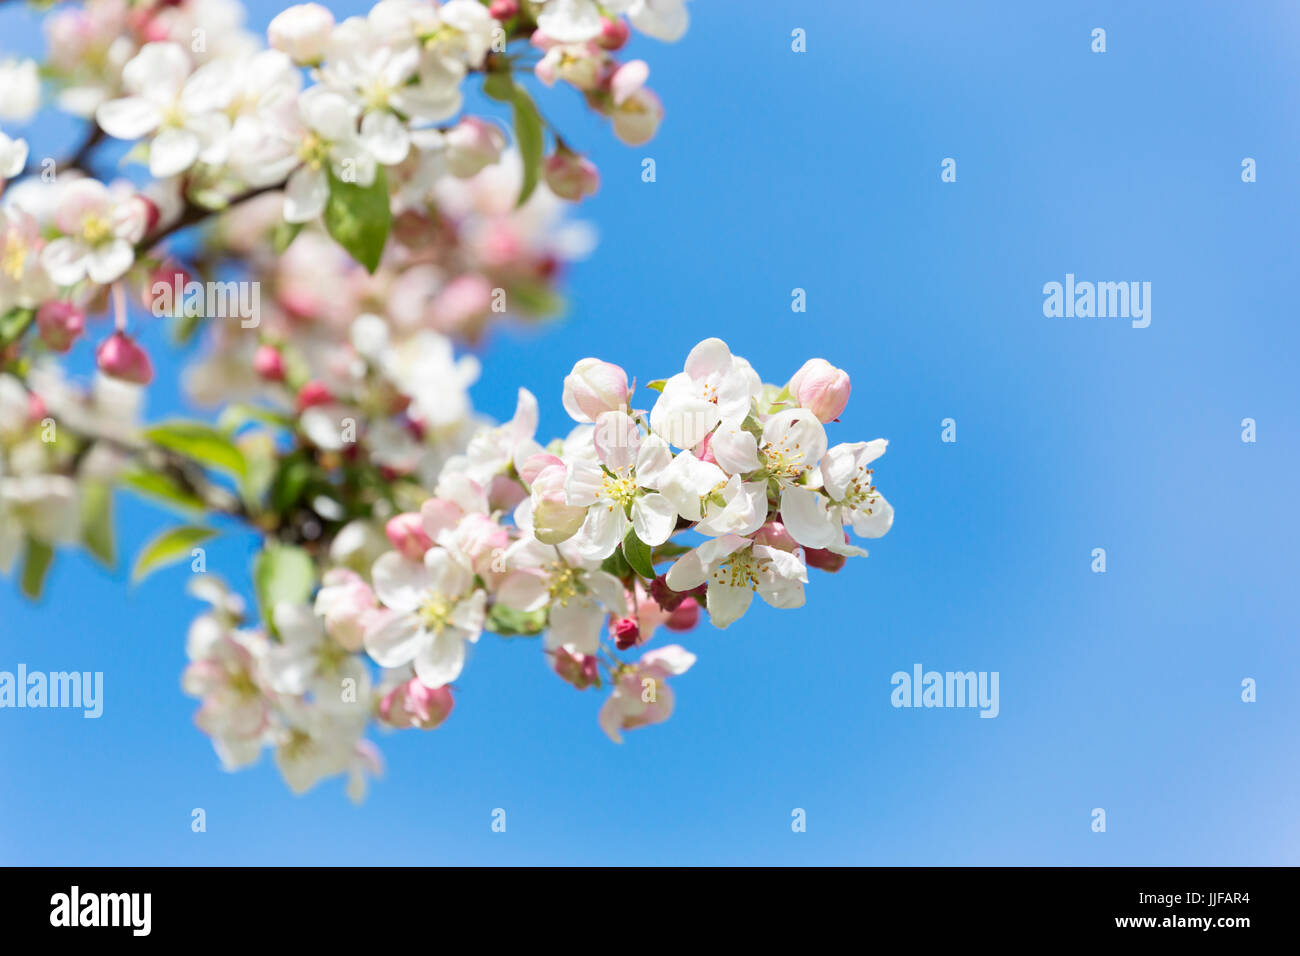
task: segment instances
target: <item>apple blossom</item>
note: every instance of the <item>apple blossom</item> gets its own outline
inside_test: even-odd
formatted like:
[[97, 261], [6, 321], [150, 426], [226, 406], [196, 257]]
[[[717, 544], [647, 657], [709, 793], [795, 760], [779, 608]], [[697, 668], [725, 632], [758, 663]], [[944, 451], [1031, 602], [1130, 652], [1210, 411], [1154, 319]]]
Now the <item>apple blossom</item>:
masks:
[[335, 23], [332, 11], [318, 3], [305, 3], [288, 7], [272, 19], [267, 29], [268, 41], [272, 47], [287, 54], [299, 65], [311, 65], [319, 62], [325, 50]]
[[810, 359], [797, 371], [786, 387], [801, 407], [811, 410], [821, 422], [826, 423], [836, 420], [843, 411], [849, 400], [851, 389], [849, 375], [822, 359]]

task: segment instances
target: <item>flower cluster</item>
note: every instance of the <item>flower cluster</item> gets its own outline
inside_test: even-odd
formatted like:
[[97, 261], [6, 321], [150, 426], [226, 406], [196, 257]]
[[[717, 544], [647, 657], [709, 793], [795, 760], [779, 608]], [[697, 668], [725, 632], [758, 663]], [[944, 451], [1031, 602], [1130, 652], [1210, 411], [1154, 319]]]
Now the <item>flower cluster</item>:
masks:
[[[354, 798], [382, 767], [369, 730], [432, 729], [445, 723], [482, 635], [536, 638], [547, 669], [573, 687], [605, 694], [596, 722], [610, 737], [669, 718], [675, 699], [667, 682], [692, 668], [696, 655], [660, 636], [735, 624], [758, 596], [777, 609], [802, 606], [810, 568], [835, 571], [864, 550], [849, 541], [888, 532], [893, 512], [872, 481], [884, 440], [830, 445], [827, 432], [850, 398], [849, 374], [818, 358], [772, 385], [715, 337], [695, 345], [680, 372], [636, 390], [624, 368], [591, 357], [578, 361], [557, 391], [574, 427], [550, 442], [538, 439], [538, 400], [521, 388], [511, 420], [490, 423], [474, 411], [469, 392], [481, 374], [477, 357], [463, 350], [505, 315], [533, 319], [558, 313], [564, 264], [589, 253], [592, 239], [565, 209], [599, 188], [598, 170], [543, 119], [525, 85], [570, 88], [629, 145], [648, 141], [665, 115], [643, 60], [617, 58], [634, 32], [674, 42], [688, 27], [685, 0], [380, 0], [366, 15], [341, 20], [315, 2], [290, 7], [271, 21], [264, 47], [233, 0], [90, 0], [48, 12], [46, 61], [0, 60], [0, 122], [19, 128], [50, 102], [87, 122], [85, 141], [64, 161], [34, 157], [25, 138], [0, 132], [0, 564], [35, 598], [59, 549], [79, 546], [114, 567], [113, 493], [124, 489], [186, 515], [136, 556], [134, 579], [194, 555], [192, 593], [210, 606], [190, 627], [182, 688], [200, 702], [196, 719], [229, 769], [252, 764], [267, 749], [296, 793], [329, 776], [346, 775]], [[201, 342], [183, 378], [190, 399], [220, 409], [214, 420], [142, 421], [155, 366], [139, 331], [164, 319], [178, 343]], [[260, 536], [247, 602], [203, 565], [201, 542], [241, 526]], [[509, 112], [510, 124], [462, 111], [469, 83]], [[62, 374], [61, 356], [92, 349], [96, 378], [85, 387]], [[132, 178], [108, 179], [99, 171], [114, 140]], [[167, 238], [202, 223], [198, 243], [171, 249]]]
[[[341, 720], [339, 713], [364, 713], [390, 728], [436, 728], [452, 710], [453, 690], [482, 634], [538, 635], [549, 669], [577, 689], [607, 688], [598, 723], [617, 742], [622, 731], [668, 719], [674, 699], [666, 679], [689, 670], [696, 657], [676, 644], [645, 650], [658, 631], [689, 632], [703, 615], [723, 629], [742, 618], [756, 594], [776, 609], [802, 606], [810, 567], [837, 571], [848, 557], [866, 554], [846, 533], [872, 539], [889, 531], [894, 511], [874, 485], [871, 464], [886, 450], [884, 440], [829, 445], [825, 427], [839, 417], [850, 395], [849, 377], [822, 359], [809, 360], [784, 386], [767, 384], [720, 339], [706, 339], [689, 352], [683, 372], [652, 384], [650, 408], [639, 408], [625, 370], [595, 358], [580, 360], [563, 382], [562, 403], [576, 423], [569, 435], [542, 445], [537, 439], [538, 405], [523, 389], [514, 417], [502, 425], [481, 425], [422, 488], [406, 488], [417, 508], [353, 521], [333, 538], [319, 581], [270, 612], [276, 639], [243, 637], [213, 653], [237, 662], [235, 686], [186, 681], [204, 702], [200, 720], [225, 756], [279, 737], [279, 707], [288, 698], [292, 715], [320, 711], [321, 716], [295, 738], [321, 774], [348, 772], [365, 720]], [[331, 746], [306, 741], [309, 733], [333, 734]], [[360, 661], [381, 669], [373, 682]], [[216, 666], [200, 655], [202, 674]]]

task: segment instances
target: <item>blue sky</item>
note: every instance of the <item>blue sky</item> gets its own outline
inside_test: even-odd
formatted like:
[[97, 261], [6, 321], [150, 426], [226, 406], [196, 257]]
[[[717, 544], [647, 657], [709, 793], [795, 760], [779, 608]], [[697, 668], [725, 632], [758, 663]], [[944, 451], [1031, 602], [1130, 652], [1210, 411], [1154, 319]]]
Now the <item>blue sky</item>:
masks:
[[[658, 139], [624, 148], [563, 89], [539, 94], [541, 106], [602, 169], [602, 192], [580, 210], [601, 229], [600, 248], [568, 277], [573, 308], [562, 324], [494, 336], [474, 398], [487, 413], [508, 417], [518, 384], [539, 395], [545, 434], [567, 431], [559, 383], [576, 359], [592, 354], [624, 365], [643, 382], [673, 373], [699, 338], [721, 335], [769, 380], [783, 381], [809, 356], [824, 356], [852, 373], [855, 396], [830, 440], [890, 439], [875, 478], [898, 512], [893, 531], [837, 576], [814, 573], [805, 609], [780, 612], [759, 605], [725, 633], [702, 627], [685, 639], [700, 661], [676, 681], [675, 717], [613, 746], [595, 726], [600, 699], [548, 676], [534, 644], [484, 638], [460, 682], [455, 716], [437, 732], [380, 736], [389, 772], [357, 809], [334, 780], [295, 800], [266, 759], [252, 771], [223, 774], [178, 685], [185, 629], [200, 607], [182, 593], [188, 570], [174, 567], [134, 589], [77, 555], [61, 555], [40, 607], [23, 605], [11, 582], [0, 588], [0, 668], [103, 670], [107, 691], [101, 720], [59, 710], [0, 712], [0, 862], [48, 864], [443, 863], [1278, 864], [1300, 862], [1295, 567], [1298, 416], [1295, 238], [1300, 148], [1299, 10], [1290, 3], [1132, 5], [1116, 3], [696, 3], [690, 33], [675, 47], [634, 39], [668, 112]], [[890, 676], [918, 662], [928, 669], [998, 671], [1001, 713], [892, 708]], [[1070, 273], [1082, 280], [1152, 282], [1152, 323], [1044, 317], [1042, 286]], [[121, 548], [128, 557], [169, 518], [120, 495]], [[253, 539], [233, 532], [210, 545], [208, 566], [243, 586]], [[173, 360], [162, 363], [151, 415], [179, 409]], [[9, 49], [35, 49], [21, 10], [0, 11]], [[791, 289], [806, 289], [808, 313], [791, 314]], [[1107, 53], [1090, 52], [1092, 28], [1107, 29]], [[957, 182], [939, 181], [944, 157], [957, 159]], [[1257, 160], [1258, 182], [1241, 182], [1242, 158]], [[280, 5], [257, 3], [251, 19], [261, 26]], [[1241, 702], [1242, 679], [1257, 680], [1258, 702]], [[206, 809], [207, 833], [190, 832], [194, 807]], [[792, 29], [807, 31], [807, 53], [790, 51]], [[656, 159], [657, 182], [641, 182], [642, 158]], [[807, 811], [807, 833], [791, 832], [792, 809]], [[1257, 420], [1258, 442], [1240, 441], [1245, 417]], [[940, 442], [942, 419], [956, 420], [957, 442]], [[1089, 569], [1096, 547], [1107, 549], [1107, 573]], [[507, 832], [491, 832], [493, 809], [507, 810]], [[1095, 807], [1107, 811], [1106, 833], [1089, 828]]]

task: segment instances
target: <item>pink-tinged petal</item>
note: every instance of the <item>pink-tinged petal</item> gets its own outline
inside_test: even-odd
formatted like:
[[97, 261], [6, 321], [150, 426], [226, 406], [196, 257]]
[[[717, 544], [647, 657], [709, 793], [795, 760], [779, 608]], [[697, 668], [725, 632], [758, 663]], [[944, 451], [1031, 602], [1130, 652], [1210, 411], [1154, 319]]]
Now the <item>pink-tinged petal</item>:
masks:
[[524, 612], [536, 611], [546, 606], [549, 599], [548, 582], [543, 572], [539, 568], [513, 571], [497, 590], [497, 600], [506, 606]]
[[697, 660], [697, 656], [680, 645], [674, 644], [651, 650], [645, 653], [638, 663], [642, 668], [651, 669], [667, 676], [675, 676], [683, 674], [691, 668]]
[[623, 740], [620, 732], [623, 725], [624, 710], [622, 704], [625, 699], [615, 693], [609, 697], [602, 706], [599, 712], [598, 719], [599, 726], [614, 743], [621, 744]]
[[567, 603], [552, 607], [549, 617], [549, 628], [546, 640], [546, 648], [550, 651], [562, 646], [574, 653], [595, 654], [599, 649], [599, 637], [606, 613], [594, 604], [573, 598]]
[[564, 488], [567, 503], [574, 506], [587, 507], [595, 503], [598, 499], [604, 482], [605, 474], [599, 466], [592, 462], [581, 459], [575, 459], [567, 471]]
[[601, 414], [597, 419], [593, 438], [599, 458], [609, 469], [618, 472], [629, 469], [636, 463], [641, 443], [641, 435], [635, 421], [626, 413], [619, 411], [610, 411]]
[[693, 379], [700, 381], [712, 375], [723, 375], [732, 369], [732, 355], [728, 346], [723, 340], [713, 337], [699, 342], [689, 353], [684, 366], [685, 372]]
[[104, 185], [96, 180], [87, 178], [75, 180], [63, 188], [55, 214], [55, 223], [62, 232], [69, 234], [79, 233], [86, 216], [108, 217], [112, 203], [108, 191]]
[[678, 592], [687, 592], [692, 590], [708, 580], [709, 570], [703, 563], [698, 549], [691, 551], [677, 559], [670, 568], [665, 579], [669, 588]]
[[[644, 86], [649, 74], [649, 66], [644, 60], [632, 60], [619, 67], [611, 79], [610, 87], [611, 97], [616, 105], [621, 105]], [[711, 339], [705, 341], [716, 342], [722, 341], [717, 339]]]
[[729, 474], [745, 474], [756, 470], [759, 466], [757, 439], [753, 434], [733, 424], [723, 424], [713, 433], [710, 448], [716, 463]]

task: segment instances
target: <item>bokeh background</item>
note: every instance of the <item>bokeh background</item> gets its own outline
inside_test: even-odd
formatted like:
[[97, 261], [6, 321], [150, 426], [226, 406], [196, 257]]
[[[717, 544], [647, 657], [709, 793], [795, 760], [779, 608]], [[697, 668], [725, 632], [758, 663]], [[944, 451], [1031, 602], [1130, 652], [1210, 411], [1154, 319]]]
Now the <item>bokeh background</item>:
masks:
[[[634, 38], [668, 111], [659, 137], [640, 149], [621, 146], [566, 88], [539, 94], [542, 107], [601, 168], [604, 186], [579, 212], [601, 229], [599, 249], [567, 277], [573, 308], [561, 324], [494, 334], [473, 397], [486, 413], [508, 418], [518, 384], [539, 395], [545, 435], [567, 431], [559, 383], [576, 359], [592, 354], [624, 365], [643, 382], [676, 372], [695, 341], [718, 334], [772, 381], [784, 381], [807, 356], [823, 356], [852, 372], [855, 396], [831, 440], [891, 439], [876, 480], [898, 509], [894, 530], [839, 575], [814, 574], [805, 609], [780, 613], [760, 604], [725, 633], [702, 627], [685, 638], [700, 662], [676, 682], [677, 715], [614, 746], [596, 728], [597, 693], [577, 693], [547, 672], [533, 643], [484, 638], [459, 682], [456, 714], [441, 730], [380, 736], [389, 771], [358, 809], [336, 779], [295, 800], [266, 757], [254, 770], [224, 774], [179, 688], [185, 628], [201, 606], [184, 595], [185, 565], [159, 573], [135, 589], [78, 555], [61, 554], [39, 607], [23, 603], [13, 581], [0, 582], [0, 668], [104, 671], [105, 715], [93, 722], [76, 711], [0, 710], [0, 862], [38, 864], [1293, 864], [1300, 862], [1297, 613], [1297, 262], [1300, 8], [1293, 3], [876, 3], [695, 0], [691, 32], [675, 46]], [[1002, 713], [891, 708], [889, 675], [919, 662], [927, 669], [999, 671]], [[1041, 287], [1065, 277], [1152, 282], [1152, 325], [1139, 331], [1122, 320], [1044, 318]], [[128, 560], [170, 517], [119, 494], [120, 548]], [[234, 531], [209, 544], [209, 567], [245, 589], [253, 538]], [[11, 53], [41, 49], [35, 17], [12, 3], [0, 10], [0, 36]], [[183, 409], [170, 357], [149, 400], [151, 418]], [[28, 131], [40, 143], [72, 126], [42, 119]], [[257, 0], [249, 20], [260, 29], [283, 4]], [[331, 0], [336, 15], [365, 12], [361, 0]], [[1242, 158], [1258, 161], [1258, 183], [1240, 181]], [[1091, 573], [1093, 548], [1107, 549], [1108, 573]], [[1092, 28], [1107, 30], [1107, 53], [1090, 52]], [[957, 183], [939, 181], [944, 157], [957, 159]], [[807, 290], [807, 314], [790, 312], [793, 288]], [[1241, 702], [1242, 679], [1258, 681], [1258, 702]], [[1241, 442], [1244, 417], [1258, 421], [1258, 442]], [[957, 442], [940, 442], [942, 419], [956, 419]], [[206, 810], [207, 833], [190, 832], [194, 807]], [[1094, 807], [1107, 810], [1107, 833], [1090, 830]], [[807, 53], [791, 52], [792, 29], [807, 31]], [[807, 811], [807, 833], [791, 832], [792, 809]], [[641, 181], [642, 158], [656, 160], [657, 182]], [[491, 832], [493, 809], [507, 810], [506, 833]]]

